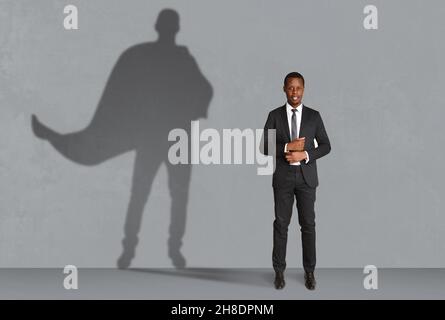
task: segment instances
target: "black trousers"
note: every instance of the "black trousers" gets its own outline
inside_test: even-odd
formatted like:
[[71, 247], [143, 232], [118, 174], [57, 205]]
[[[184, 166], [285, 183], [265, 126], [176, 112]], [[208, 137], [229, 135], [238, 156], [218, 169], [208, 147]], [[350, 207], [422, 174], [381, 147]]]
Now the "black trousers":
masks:
[[313, 272], [316, 264], [316, 249], [315, 242], [316, 238], [315, 229], [315, 215], [314, 206], [316, 198], [316, 188], [309, 187], [304, 180], [300, 166], [289, 166], [289, 173], [285, 184], [274, 188], [275, 219], [273, 225], [273, 250], [272, 257], [273, 267], [275, 271], [284, 271], [286, 267], [286, 254], [288, 227], [291, 220], [293, 205], [295, 196], [301, 235], [303, 259], [303, 267], [306, 272]]

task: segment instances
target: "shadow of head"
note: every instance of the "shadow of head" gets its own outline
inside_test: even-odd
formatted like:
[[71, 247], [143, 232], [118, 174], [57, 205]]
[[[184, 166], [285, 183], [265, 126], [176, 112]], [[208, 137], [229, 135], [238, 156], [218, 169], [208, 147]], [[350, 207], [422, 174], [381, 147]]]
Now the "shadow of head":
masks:
[[171, 9], [164, 9], [159, 13], [155, 26], [156, 30], [161, 37], [174, 37], [178, 32], [180, 28], [179, 25], [179, 14], [175, 10]]

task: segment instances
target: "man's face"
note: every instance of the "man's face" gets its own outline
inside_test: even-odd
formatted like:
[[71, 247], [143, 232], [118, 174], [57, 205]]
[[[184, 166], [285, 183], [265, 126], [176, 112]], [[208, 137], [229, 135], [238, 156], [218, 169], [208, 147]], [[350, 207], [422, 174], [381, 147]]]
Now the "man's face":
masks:
[[304, 86], [302, 80], [299, 78], [289, 78], [286, 83], [286, 84], [283, 88], [284, 91], [286, 95], [287, 99], [288, 102], [291, 106], [296, 107], [301, 103], [303, 97], [304, 91]]

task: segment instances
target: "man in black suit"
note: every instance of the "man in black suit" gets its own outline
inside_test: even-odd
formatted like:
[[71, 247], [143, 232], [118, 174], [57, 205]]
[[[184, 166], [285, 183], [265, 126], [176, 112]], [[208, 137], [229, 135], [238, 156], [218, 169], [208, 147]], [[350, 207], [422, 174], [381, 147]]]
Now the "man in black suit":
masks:
[[[268, 116], [264, 130], [264, 154], [273, 154], [273, 150], [267, 150], [268, 143], [267, 138], [269, 129], [276, 129], [276, 150], [274, 151], [276, 159], [276, 168], [274, 172], [272, 182], [274, 195], [275, 215], [273, 226], [273, 249], [272, 260], [275, 273], [275, 289], [281, 289], [285, 287], [284, 274], [286, 266], [286, 251], [288, 227], [291, 219], [294, 196], [297, 202], [298, 220], [301, 228], [303, 259], [303, 265], [305, 272], [305, 286], [310, 290], [314, 290], [316, 283], [314, 273], [316, 262], [315, 229], [315, 214], [314, 207], [318, 180], [316, 160], [324, 156], [330, 152], [331, 148], [329, 139], [319, 112], [302, 104], [305, 83], [302, 75], [296, 72], [292, 72], [285, 76], [283, 89], [287, 98], [286, 104], [271, 111]], [[314, 138], [318, 143], [315, 147]]]

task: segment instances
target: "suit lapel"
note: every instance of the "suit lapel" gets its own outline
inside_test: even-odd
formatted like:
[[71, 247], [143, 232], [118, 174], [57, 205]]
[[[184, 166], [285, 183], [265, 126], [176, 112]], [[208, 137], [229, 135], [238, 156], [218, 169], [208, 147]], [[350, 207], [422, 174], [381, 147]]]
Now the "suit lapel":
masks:
[[304, 130], [307, 124], [308, 118], [307, 109], [303, 104], [302, 112], [302, 116], [300, 126], [299, 134], [299, 138], [305, 137], [304, 132]]
[[282, 122], [284, 126], [288, 142], [289, 141], [291, 141], [290, 136], [289, 126], [287, 114], [286, 107], [286, 105], [285, 105], [281, 107], [280, 115], [281, 113]]

